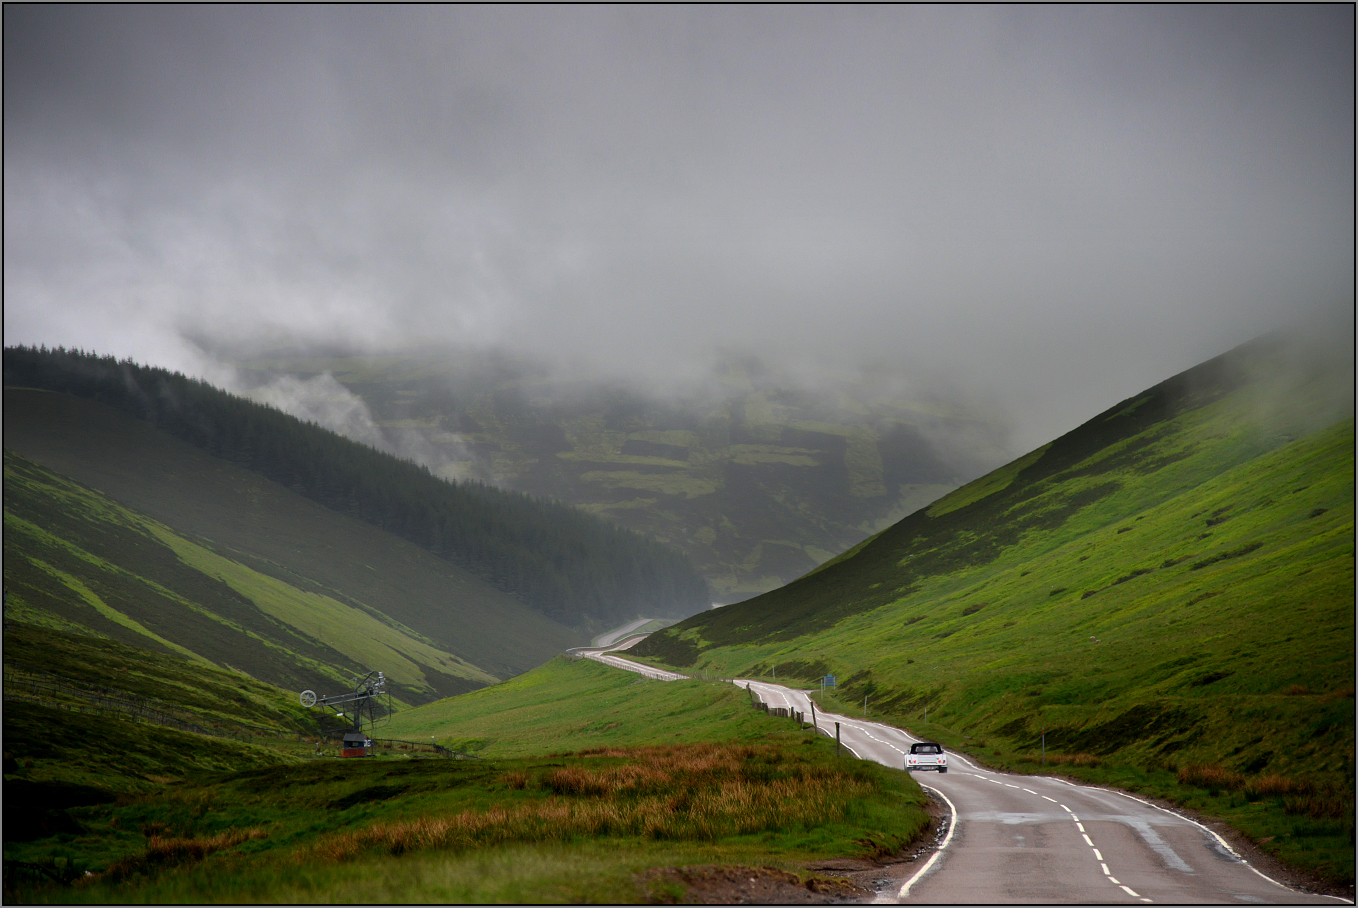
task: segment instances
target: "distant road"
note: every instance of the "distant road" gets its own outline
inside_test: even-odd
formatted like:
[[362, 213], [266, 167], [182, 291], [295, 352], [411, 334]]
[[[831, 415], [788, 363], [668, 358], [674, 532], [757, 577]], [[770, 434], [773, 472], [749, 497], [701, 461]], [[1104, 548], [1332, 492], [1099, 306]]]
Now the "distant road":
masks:
[[[878, 903], [981, 904], [985, 903], [1348, 904], [1345, 900], [1296, 891], [1260, 873], [1206, 826], [1127, 794], [1049, 777], [1007, 774], [983, 769], [957, 753], [949, 753], [949, 773], [917, 773], [917, 780], [941, 799], [951, 814], [950, 827], [939, 849], [899, 887], [878, 894]], [[856, 756], [901, 769], [914, 737], [893, 726], [819, 711], [816, 707], [817, 730], [833, 738], [838, 721], [841, 742]], [[813, 715], [810, 693], [760, 681], [738, 679], [733, 682], [754, 692], [764, 703]], [[652, 677], [684, 677], [610, 655], [597, 653], [589, 658]]]
[[595, 647], [606, 648], [625, 637], [631, 632], [655, 620], [651, 618], [641, 618], [613, 631], [595, 638], [593, 642]]
[[[575, 648], [567, 652], [597, 661], [613, 667], [638, 673], [655, 680], [670, 681], [683, 679], [689, 676], [666, 671], [611, 655], [606, 650], [597, 648]], [[637, 641], [629, 640], [621, 648], [626, 648]]]

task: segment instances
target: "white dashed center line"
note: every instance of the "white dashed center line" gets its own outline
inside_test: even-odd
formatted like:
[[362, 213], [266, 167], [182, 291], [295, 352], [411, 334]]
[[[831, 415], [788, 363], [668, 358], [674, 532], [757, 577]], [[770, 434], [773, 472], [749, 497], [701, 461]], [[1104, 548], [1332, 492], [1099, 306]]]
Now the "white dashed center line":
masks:
[[1109, 882], [1122, 888], [1127, 894], [1144, 902], [1152, 902], [1151, 898], [1143, 897], [1130, 888], [1120, 883], [1112, 874], [1100, 851], [1092, 842], [1078, 816], [1066, 805], [1055, 802], [1070, 815], [1085, 842], [1089, 845], [1095, 858], [1099, 863], [1100, 868]]

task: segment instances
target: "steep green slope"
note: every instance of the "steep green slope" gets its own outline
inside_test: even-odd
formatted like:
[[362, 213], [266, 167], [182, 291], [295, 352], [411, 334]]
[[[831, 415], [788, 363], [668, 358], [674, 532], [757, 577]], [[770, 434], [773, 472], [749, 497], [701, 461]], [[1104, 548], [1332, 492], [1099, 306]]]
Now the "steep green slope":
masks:
[[584, 639], [583, 634], [552, 621], [477, 577], [420, 548], [359, 521], [332, 512], [268, 480], [205, 453], [147, 425], [94, 402], [50, 392], [6, 388], [4, 414], [5, 446], [97, 490], [202, 546], [289, 586], [320, 594], [408, 628], [440, 648], [500, 678], [523, 672]]
[[643, 642], [631, 652], [730, 675], [768, 673], [812, 683], [824, 673], [839, 676], [839, 696], [903, 724], [937, 723], [1008, 752], [1033, 749], [1044, 727], [1048, 749], [1142, 767], [1222, 762], [1240, 773], [1305, 773], [1320, 785], [1351, 786], [1353, 769], [1354, 563], [1353, 419], [1324, 424], [1333, 376], [1302, 366], [1276, 341], [1242, 347], [1119, 404], [1055, 442], [915, 513], [842, 560], [761, 598], [691, 618]]
[[195, 544], [161, 524], [5, 450], [4, 569], [9, 618], [84, 628], [123, 642], [245, 672], [251, 676], [296, 691], [304, 688], [343, 689], [355, 674], [382, 667], [398, 698], [420, 701], [468, 690], [497, 680], [474, 665], [436, 647], [393, 620], [310, 589], [302, 589]]
[[[293, 694], [238, 672], [179, 655], [157, 653], [109, 639], [11, 620], [5, 626], [4, 756], [6, 776], [17, 772], [34, 785], [86, 785], [107, 791], [155, 791], [166, 779], [205, 769], [228, 770], [245, 764], [286, 762], [287, 756], [234, 741], [284, 741], [297, 734], [317, 732], [316, 713], [302, 708]], [[219, 735], [208, 738], [167, 725], [133, 722], [132, 713], [141, 707]], [[7, 820], [10, 812], [8, 780], [5, 803]]]
[[989, 420], [951, 404], [908, 397], [876, 382], [828, 382], [814, 391], [749, 359], [732, 358], [718, 365], [706, 389], [664, 396], [598, 382], [562, 380], [541, 367], [498, 357], [410, 352], [398, 356], [323, 356], [294, 353], [237, 360], [247, 381], [257, 382], [260, 399], [298, 405], [298, 412], [351, 393], [360, 397], [391, 448], [419, 458], [442, 476], [478, 479], [579, 506], [685, 551], [713, 585], [719, 601], [733, 601], [777, 587], [1001, 461], [996, 428]]
[[99, 402], [151, 425], [216, 457], [241, 466], [327, 508], [396, 535], [477, 576], [552, 619], [573, 627], [609, 626], [640, 616], [689, 614], [709, 604], [709, 589], [685, 556], [654, 541], [567, 506], [477, 484], [445, 482], [414, 463], [352, 441], [307, 422], [176, 373], [81, 352], [17, 347], [4, 350], [5, 384], [56, 391]]
[[752, 708], [749, 694], [725, 682], [694, 680], [658, 682], [590, 660], [561, 656], [502, 684], [406, 710], [394, 716], [387, 728], [391, 736], [423, 740], [432, 738], [450, 748], [470, 751], [488, 759], [608, 747], [726, 741], [759, 742], [780, 726], [771, 725], [766, 714]]

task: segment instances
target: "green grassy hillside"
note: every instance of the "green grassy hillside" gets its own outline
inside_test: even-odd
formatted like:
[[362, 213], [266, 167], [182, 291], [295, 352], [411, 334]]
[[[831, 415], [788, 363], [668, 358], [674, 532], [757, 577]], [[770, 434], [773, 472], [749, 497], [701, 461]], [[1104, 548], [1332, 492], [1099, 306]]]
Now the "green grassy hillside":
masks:
[[[492, 697], [457, 697], [401, 714], [410, 721], [381, 730], [396, 737], [450, 739], [468, 728], [493, 736], [476, 760], [421, 759], [393, 742], [370, 760], [330, 760], [290, 741], [212, 739], [15, 700], [7, 683], [5, 717], [5, 899], [15, 903], [204, 902], [686, 902], [688, 880], [666, 868], [716, 865], [763, 868], [740, 874], [777, 880], [789, 896], [849, 890], [809, 868], [828, 859], [894, 853], [920, 836], [927, 822], [922, 791], [907, 774], [836, 755], [833, 742], [752, 708], [747, 696], [726, 684], [646, 682], [592, 663], [559, 660], [490, 690]], [[159, 703], [260, 716], [269, 710], [266, 687], [211, 668], [195, 677], [190, 662], [58, 633], [55, 660], [73, 675], [97, 660], [130, 692], [153, 693]], [[601, 736], [576, 728], [593, 709], [608, 718]], [[42, 637], [24, 632], [20, 664]]]
[[490, 757], [538, 754], [547, 749], [583, 749], [701, 741], [758, 740], [770, 727], [750, 705], [749, 695], [727, 683], [696, 681], [657, 682], [589, 660], [560, 656], [532, 671], [493, 687], [403, 711], [392, 718], [389, 728], [393, 736], [427, 740]]
[[[709, 605], [709, 588], [682, 553], [566, 505], [474, 483], [453, 483], [435, 476], [425, 467], [178, 373], [78, 351], [11, 347], [3, 351], [6, 386], [48, 390], [99, 403], [149, 425], [220, 460], [240, 466], [330, 510], [399, 537], [472, 574], [538, 612], [568, 626], [591, 630], [644, 616], [686, 616]], [[78, 435], [81, 424], [66, 427]]]
[[[50, 392], [5, 389], [6, 470], [18, 452], [84, 484], [84, 489], [48, 476], [24, 499], [7, 479], [5, 554], [6, 585], [13, 610], [29, 606], [54, 616], [57, 606], [82, 609], [83, 625], [114, 634], [81, 591], [39, 571], [40, 585], [63, 587], [55, 598], [37, 599], [10, 578], [25, 562], [25, 548], [65, 525], [71, 543], [84, 552], [102, 545], [111, 564], [160, 584], [157, 564], [194, 577], [194, 583], [214, 589], [223, 609], [246, 608], [253, 622], [284, 625], [287, 639], [305, 639], [327, 651], [326, 663], [386, 669], [366, 662], [365, 650], [378, 624], [410, 640], [393, 648], [427, 667], [401, 680], [424, 690], [407, 692], [414, 702], [519, 673], [584, 640], [584, 634], [558, 624], [455, 566], [387, 533], [321, 507], [272, 482], [213, 457], [102, 405]], [[104, 490], [124, 517], [101, 525], [98, 515], [115, 513], [114, 504], [62, 505], [60, 495], [92, 494], [91, 488]], [[220, 658], [240, 668], [266, 651], [252, 642]], [[10, 513], [23, 502], [35, 534], [10, 533]], [[136, 568], [121, 560], [135, 555], [144, 560], [154, 552], [158, 561]], [[218, 620], [209, 622], [214, 634], [236, 634]], [[448, 666], [440, 666], [428, 647], [443, 653]], [[128, 539], [120, 540], [118, 527], [128, 527]], [[131, 544], [150, 534], [145, 547]], [[145, 527], [159, 527], [160, 537]]]
[[421, 701], [495, 682], [495, 678], [474, 665], [440, 649], [393, 620], [311, 589], [295, 586], [188, 540], [159, 523], [5, 450], [4, 571], [8, 620], [86, 629], [117, 640], [219, 666], [237, 668], [256, 678], [290, 689], [343, 690], [353, 676], [383, 666], [397, 698]]
[[825, 673], [838, 676], [840, 701], [878, 716], [946, 739], [990, 761], [1008, 765], [1038, 754], [1040, 733], [1057, 759], [1168, 774], [1206, 765], [1228, 774], [1243, 805], [1252, 779], [1281, 778], [1295, 785], [1290, 802], [1278, 791], [1278, 814], [1342, 824], [1332, 835], [1351, 837], [1354, 736], [1354, 419], [1323, 418], [1332, 377], [1300, 368], [1279, 345], [1257, 342], [1130, 398], [1035, 453], [964, 487], [889, 529], [849, 556], [774, 593], [683, 621], [629, 651], [662, 663], [732, 676], [772, 674], [813, 685]]
[[707, 390], [668, 398], [605, 384], [561, 381], [540, 368], [499, 358], [411, 353], [385, 356], [280, 355], [239, 360], [243, 375], [271, 396], [283, 378], [317, 382], [328, 374], [367, 404], [376, 427], [396, 449], [410, 452], [445, 477], [477, 479], [570, 503], [685, 551], [712, 584], [720, 601], [733, 601], [782, 585], [1001, 460], [994, 424], [957, 406], [890, 394], [880, 385], [836, 383], [811, 391], [744, 358], [720, 363]]

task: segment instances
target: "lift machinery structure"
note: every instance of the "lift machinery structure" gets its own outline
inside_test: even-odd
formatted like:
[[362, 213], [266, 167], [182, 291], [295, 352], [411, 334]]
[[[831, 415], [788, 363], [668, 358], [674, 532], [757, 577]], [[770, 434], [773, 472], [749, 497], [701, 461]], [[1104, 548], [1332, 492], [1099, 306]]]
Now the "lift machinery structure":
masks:
[[382, 671], [373, 671], [364, 676], [354, 678], [352, 691], [319, 698], [313, 690], [304, 690], [300, 696], [301, 705], [311, 708], [319, 705], [333, 709], [338, 717], [352, 719], [352, 728], [344, 732], [341, 755], [345, 757], [371, 756], [372, 748], [370, 735], [364, 732], [365, 724], [369, 732], [391, 718], [390, 695], [385, 689], [386, 681]]

